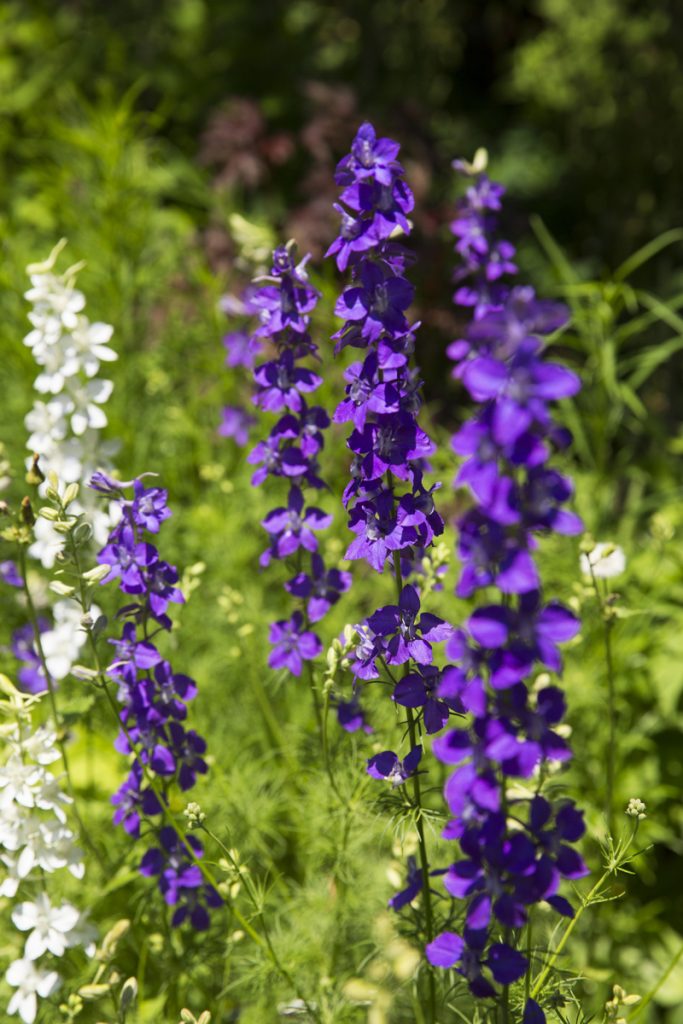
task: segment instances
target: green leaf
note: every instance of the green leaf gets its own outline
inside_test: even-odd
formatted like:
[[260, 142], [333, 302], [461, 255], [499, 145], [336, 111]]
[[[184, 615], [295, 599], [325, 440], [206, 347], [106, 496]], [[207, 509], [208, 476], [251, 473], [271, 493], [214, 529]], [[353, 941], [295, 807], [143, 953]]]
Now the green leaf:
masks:
[[572, 265], [539, 216], [534, 215], [530, 219], [531, 227], [554, 268], [563, 282], [567, 284], [579, 284], [578, 276]]
[[670, 245], [683, 241], [683, 228], [678, 228], [667, 231], [644, 245], [623, 262], [614, 273], [614, 280], [623, 281], [636, 270]]

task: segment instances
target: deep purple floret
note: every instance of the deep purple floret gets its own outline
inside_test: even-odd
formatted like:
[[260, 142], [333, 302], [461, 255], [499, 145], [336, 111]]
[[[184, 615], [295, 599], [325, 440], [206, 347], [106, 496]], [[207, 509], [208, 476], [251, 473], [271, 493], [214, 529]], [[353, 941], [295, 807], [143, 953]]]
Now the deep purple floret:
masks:
[[270, 628], [269, 639], [273, 647], [268, 659], [268, 665], [274, 669], [287, 669], [294, 676], [300, 676], [303, 668], [303, 662], [314, 659], [322, 652], [322, 643], [316, 634], [305, 629], [303, 614], [297, 610], [289, 620], [283, 620], [273, 623]]
[[391, 781], [392, 787], [400, 786], [415, 773], [422, 757], [422, 746], [417, 744], [402, 761], [393, 751], [384, 751], [372, 756], [367, 763], [367, 771], [374, 779]]
[[218, 434], [223, 437], [232, 438], [236, 445], [243, 447], [249, 443], [249, 432], [252, 426], [257, 422], [256, 418], [239, 406], [224, 406], [222, 412], [222, 421], [218, 428]]

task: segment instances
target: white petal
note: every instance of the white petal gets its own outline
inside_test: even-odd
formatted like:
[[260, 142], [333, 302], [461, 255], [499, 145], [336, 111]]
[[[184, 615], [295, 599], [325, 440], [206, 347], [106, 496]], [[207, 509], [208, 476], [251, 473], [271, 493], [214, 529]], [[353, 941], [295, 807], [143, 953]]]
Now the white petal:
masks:
[[49, 947], [49, 935], [47, 938], [36, 929], [28, 937], [26, 941], [24, 953], [25, 957], [31, 960], [37, 960]]
[[22, 931], [29, 930], [35, 927], [37, 916], [37, 909], [34, 903], [27, 902], [23, 902], [14, 909], [11, 915], [11, 919], [17, 929]]

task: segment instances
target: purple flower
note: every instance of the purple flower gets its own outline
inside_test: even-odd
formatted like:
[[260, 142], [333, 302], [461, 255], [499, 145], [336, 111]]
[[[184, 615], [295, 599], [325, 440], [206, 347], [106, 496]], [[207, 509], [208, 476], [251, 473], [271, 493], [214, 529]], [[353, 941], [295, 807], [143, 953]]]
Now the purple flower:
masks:
[[296, 267], [288, 250], [283, 246], [273, 252], [273, 276], [277, 281], [273, 284], [258, 288], [251, 297], [251, 307], [259, 317], [261, 324], [257, 334], [264, 337], [274, 337], [286, 331], [301, 335], [306, 333], [309, 321], [309, 315], [318, 301], [319, 294], [308, 282], [305, 267], [308, 256]]
[[361, 730], [370, 735], [373, 731], [372, 726], [367, 723], [364, 712], [360, 704], [360, 699], [358, 691], [355, 688], [350, 700], [345, 700], [332, 696], [332, 702], [336, 708], [338, 723], [345, 731], [351, 733]]
[[361, 269], [360, 284], [346, 289], [338, 301], [334, 313], [348, 321], [357, 321], [360, 330], [369, 341], [377, 340], [384, 330], [390, 333], [405, 333], [408, 329], [408, 324], [403, 314], [413, 300], [413, 287], [405, 278], [394, 276], [386, 276], [377, 264], [363, 263]]
[[439, 731], [448, 721], [451, 711], [460, 712], [464, 709], [460, 699], [440, 698], [436, 695], [444, 672], [431, 665], [423, 665], [415, 672], [408, 672], [394, 687], [392, 698], [399, 705], [415, 709], [422, 708], [425, 728], [428, 734], [432, 734]]
[[375, 635], [382, 637], [390, 637], [386, 646], [386, 659], [389, 664], [400, 665], [411, 659], [420, 665], [432, 664], [432, 643], [447, 640], [453, 628], [439, 618], [429, 613], [424, 613], [418, 618], [420, 610], [420, 600], [416, 589], [411, 585], [406, 585], [402, 590], [398, 605], [391, 605], [381, 608], [368, 618], [368, 625]]
[[0, 580], [5, 583], [16, 588], [22, 588], [24, 582], [19, 572], [15, 562], [10, 560], [0, 562]]
[[444, 932], [426, 947], [427, 959], [435, 966], [443, 968], [451, 968], [459, 964], [458, 971], [467, 981], [470, 989], [474, 995], [480, 998], [495, 996], [495, 989], [484, 975], [483, 971], [486, 966], [497, 983], [507, 986], [523, 976], [527, 968], [527, 960], [523, 955], [505, 943], [493, 943], [488, 950], [488, 957], [485, 956], [487, 937], [486, 929], [478, 930], [465, 928], [464, 939], [452, 932]]
[[[36, 648], [34, 628], [30, 622], [13, 631], [10, 648], [14, 656], [23, 664], [17, 675], [19, 686], [25, 693], [36, 694], [47, 691], [47, 684], [39, 655]], [[50, 629], [50, 621], [41, 616], [38, 620], [39, 633], [43, 633]]]
[[400, 146], [389, 138], [377, 138], [374, 128], [370, 123], [366, 122], [361, 125], [351, 147], [351, 152], [340, 161], [336, 170], [335, 179], [338, 184], [351, 184], [360, 180], [372, 179], [383, 185], [391, 185], [395, 178], [402, 171], [396, 160]]
[[244, 330], [240, 330], [227, 333], [222, 340], [227, 353], [225, 362], [227, 367], [234, 368], [241, 366], [251, 369], [262, 348], [260, 341]]
[[286, 668], [294, 676], [301, 676], [304, 661], [311, 660], [318, 656], [322, 651], [322, 643], [315, 633], [308, 631], [304, 628], [304, 619], [302, 613], [297, 611], [289, 620], [283, 620], [273, 623], [270, 628], [269, 639], [273, 647], [268, 659], [268, 666], [274, 669]]
[[137, 639], [135, 623], [129, 622], [123, 626], [121, 639], [108, 641], [116, 647], [116, 659], [109, 665], [108, 674], [130, 680], [135, 680], [139, 672], [143, 672], [159, 664], [162, 660], [161, 656], [156, 648], [150, 641]]
[[287, 408], [298, 413], [303, 407], [302, 394], [316, 390], [322, 382], [320, 377], [307, 368], [295, 366], [293, 353], [287, 349], [277, 360], [260, 365], [255, 371], [254, 378], [259, 387], [254, 400], [257, 405], [265, 411], [275, 412]]
[[222, 421], [218, 429], [218, 434], [223, 437], [231, 437], [240, 448], [246, 446], [249, 441], [249, 429], [257, 422], [256, 418], [238, 406], [224, 406], [222, 412]]
[[114, 824], [122, 824], [126, 832], [135, 838], [139, 838], [140, 830], [141, 816], [152, 816], [162, 812], [162, 807], [152, 789], [143, 787], [143, 771], [139, 762], [135, 761], [128, 776], [119, 789], [111, 798], [112, 804], [117, 808], [113, 818]]
[[304, 508], [304, 499], [302, 491], [296, 486], [290, 488], [287, 507], [280, 507], [273, 510], [261, 523], [270, 536], [270, 547], [261, 555], [260, 564], [267, 567], [273, 557], [280, 559], [285, 558], [301, 548], [311, 552], [317, 551], [318, 544], [314, 531], [326, 528], [332, 523], [332, 517], [316, 507]]
[[381, 573], [387, 560], [393, 552], [403, 550], [420, 539], [415, 528], [401, 525], [398, 520], [398, 514], [394, 507], [393, 493], [383, 490], [378, 493], [376, 498], [358, 502], [352, 510], [349, 517], [349, 529], [358, 535], [348, 548], [344, 557], [351, 560], [364, 558], [372, 568]]
[[311, 558], [311, 572], [298, 574], [286, 583], [285, 587], [288, 592], [307, 601], [307, 614], [309, 622], [314, 623], [322, 619], [332, 605], [336, 604], [342, 594], [348, 590], [351, 584], [351, 574], [335, 568], [327, 570], [321, 556], [316, 551]]
[[[176, 568], [160, 558], [158, 549], [144, 539], [146, 533], [158, 534], [162, 523], [170, 516], [166, 491], [157, 487], [145, 488], [140, 477], [132, 482], [133, 500], [124, 497], [131, 484], [112, 485], [106, 478], [96, 480], [95, 489], [118, 501], [121, 517], [98, 556], [99, 563], [111, 567], [106, 582], [117, 578], [121, 592], [136, 598], [118, 613], [125, 620], [120, 638], [111, 640], [116, 654], [106, 673], [117, 681], [122, 729], [114, 745], [124, 755], [135, 755], [129, 775], [112, 798], [115, 824], [121, 824], [134, 839], [141, 836], [143, 819], [146, 825], [169, 803], [171, 788], [175, 785], [185, 792], [195, 784], [196, 776], [207, 772], [205, 741], [197, 732], [180, 724], [187, 716], [187, 703], [198, 693], [194, 679], [174, 671], [148, 636], [149, 621], [154, 619], [162, 629], [170, 630], [172, 623], [165, 613], [170, 602], [183, 602]], [[159, 887], [167, 903], [178, 907], [171, 922], [178, 926], [188, 917], [194, 928], [201, 931], [209, 926], [208, 908], [221, 904], [217, 891], [203, 882], [202, 874], [187, 851], [194, 850], [201, 856], [201, 846], [190, 836], [184, 844], [172, 828], [164, 827], [159, 830], [160, 845], [147, 851], [139, 868], [144, 875], [159, 875]], [[146, 782], [150, 772], [158, 778], [161, 796]]]
[[417, 866], [416, 858], [409, 855], [407, 865], [406, 887], [394, 895], [388, 902], [388, 906], [398, 913], [401, 910], [415, 899], [423, 889], [423, 877], [421, 868]]
[[198, 931], [206, 930], [210, 924], [206, 906], [215, 908], [223, 903], [216, 889], [204, 883], [201, 870], [194, 862], [193, 857], [201, 858], [203, 854], [202, 845], [196, 837], [187, 834], [182, 840], [171, 826], [164, 826], [159, 833], [160, 845], [147, 851], [140, 864], [140, 872], [148, 877], [159, 876], [158, 884], [166, 903], [177, 908], [172, 920], [174, 926], [180, 925], [188, 915], [193, 927]]
[[415, 773], [422, 756], [422, 745], [416, 745], [402, 761], [393, 751], [384, 751], [373, 756], [367, 761], [367, 772], [375, 779], [390, 781], [393, 788], [403, 784], [407, 779]]

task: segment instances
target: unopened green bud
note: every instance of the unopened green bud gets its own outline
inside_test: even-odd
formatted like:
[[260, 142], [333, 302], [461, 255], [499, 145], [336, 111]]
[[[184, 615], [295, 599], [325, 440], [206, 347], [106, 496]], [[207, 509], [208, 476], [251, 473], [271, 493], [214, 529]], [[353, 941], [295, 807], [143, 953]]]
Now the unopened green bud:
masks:
[[39, 466], [39, 458], [38, 454], [33, 454], [32, 464], [26, 475], [26, 483], [32, 486], [37, 486], [45, 480], [45, 476]]
[[125, 1015], [137, 998], [138, 990], [138, 984], [135, 977], [130, 977], [125, 981], [121, 991], [120, 1000], [120, 1011], [122, 1015]]
[[83, 573], [82, 577], [87, 583], [96, 584], [100, 582], [110, 573], [111, 569], [110, 565], [97, 565]]
[[115, 923], [103, 939], [101, 950], [99, 952], [98, 959], [107, 959], [113, 955], [119, 942], [125, 935], [129, 931], [131, 923], [129, 919], [122, 919]]
[[50, 582], [49, 587], [53, 592], [62, 597], [69, 597], [73, 596], [75, 592], [75, 588], [58, 580], [54, 580]]
[[35, 518], [30, 500], [27, 496], [22, 499], [20, 513], [22, 521], [25, 525], [32, 526], [35, 524]]
[[62, 500], [62, 504], [66, 507], [77, 498], [79, 491], [79, 483], [73, 482], [66, 487]]
[[625, 812], [628, 816], [636, 818], [639, 822], [646, 818], [646, 804], [638, 798], [631, 798], [628, 804]]
[[109, 993], [110, 985], [101, 983], [99, 984], [93, 983], [84, 985], [78, 990], [78, 994], [86, 1001], [94, 1001]]
[[184, 813], [188, 821], [188, 827], [191, 829], [195, 829], [201, 827], [206, 818], [206, 814], [201, 809], [200, 805], [197, 802], [193, 801], [187, 804]]

